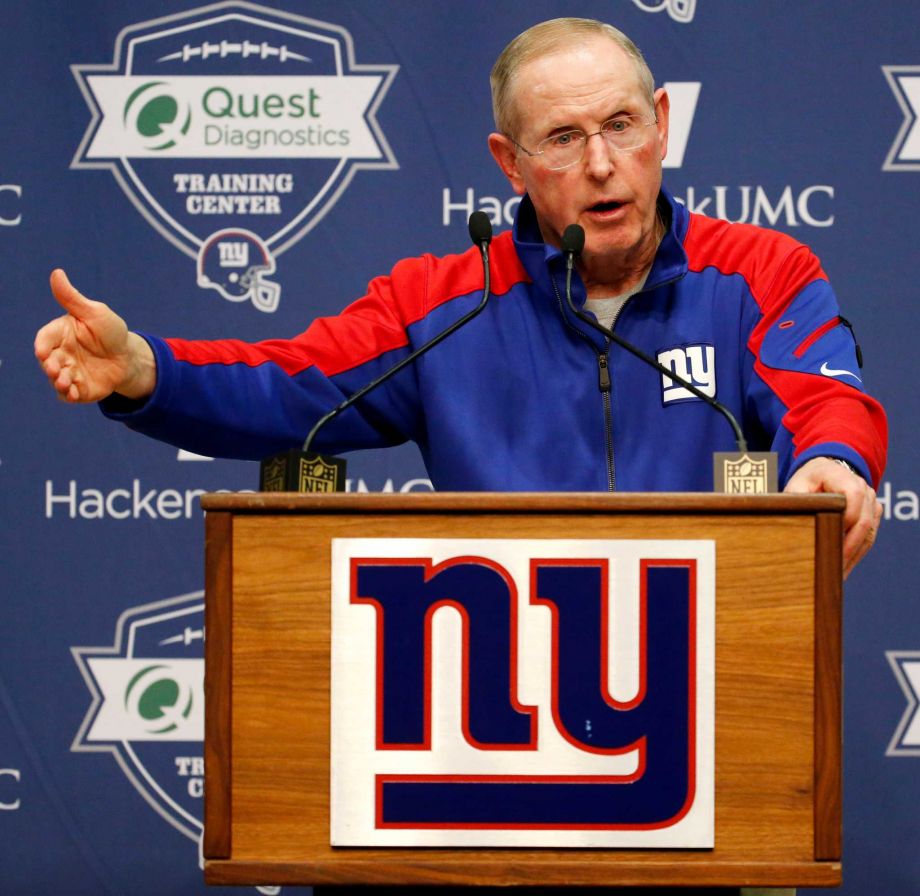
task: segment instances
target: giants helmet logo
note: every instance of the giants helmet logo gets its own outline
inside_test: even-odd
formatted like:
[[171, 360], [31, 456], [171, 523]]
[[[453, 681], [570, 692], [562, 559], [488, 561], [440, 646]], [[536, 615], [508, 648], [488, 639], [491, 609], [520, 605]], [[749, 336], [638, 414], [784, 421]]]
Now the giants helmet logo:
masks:
[[671, 18], [679, 22], [688, 23], [692, 21], [695, 13], [696, 0], [632, 0], [641, 9], [648, 12], [659, 12], [666, 9]]

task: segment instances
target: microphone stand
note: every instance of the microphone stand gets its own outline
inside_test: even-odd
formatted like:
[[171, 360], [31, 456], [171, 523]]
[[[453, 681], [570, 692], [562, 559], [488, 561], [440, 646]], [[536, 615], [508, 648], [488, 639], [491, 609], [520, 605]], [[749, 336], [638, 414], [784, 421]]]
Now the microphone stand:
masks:
[[472, 242], [480, 249], [484, 272], [483, 296], [478, 305], [429, 341], [344, 400], [315, 423], [306, 438], [301, 449], [293, 449], [263, 460], [260, 465], [260, 491], [330, 492], [345, 491], [346, 463], [344, 458], [320, 454], [311, 450], [314, 438], [321, 428], [445, 339], [481, 313], [490, 298], [489, 244], [492, 238], [491, 222], [484, 212], [476, 211], [469, 218], [469, 231]]
[[664, 376], [674, 381], [722, 415], [731, 426], [737, 447], [737, 452], [714, 452], [713, 478], [715, 490], [741, 494], [755, 494], [778, 491], [777, 456], [775, 452], [751, 452], [738, 422], [729, 409], [686, 379], [648, 355], [585, 312], [577, 308], [572, 297], [571, 282], [575, 258], [583, 251], [585, 235], [580, 225], [572, 224], [565, 229], [560, 245], [566, 260], [566, 272], [565, 293], [568, 306], [577, 318]]

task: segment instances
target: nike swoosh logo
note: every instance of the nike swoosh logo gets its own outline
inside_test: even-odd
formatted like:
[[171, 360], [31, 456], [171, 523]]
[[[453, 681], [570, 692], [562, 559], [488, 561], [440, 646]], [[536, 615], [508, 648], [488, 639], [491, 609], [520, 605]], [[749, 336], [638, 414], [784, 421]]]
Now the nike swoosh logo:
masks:
[[844, 369], [833, 369], [828, 366], [827, 362], [824, 362], [820, 369], [820, 374], [831, 377], [844, 376], [842, 375], [850, 376], [860, 382], [862, 381], [859, 376], [852, 372]]

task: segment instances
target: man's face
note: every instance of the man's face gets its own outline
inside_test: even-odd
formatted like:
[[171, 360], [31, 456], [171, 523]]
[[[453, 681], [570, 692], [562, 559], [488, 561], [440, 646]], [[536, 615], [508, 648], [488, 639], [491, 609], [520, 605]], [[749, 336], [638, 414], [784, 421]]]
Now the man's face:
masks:
[[530, 157], [505, 137], [494, 133], [490, 138], [490, 148], [517, 193], [527, 192], [533, 201], [544, 240], [558, 246], [566, 226], [578, 222], [586, 232], [584, 263], [626, 263], [655, 249], [656, 202], [661, 182], [661, 164], [667, 145], [668, 100], [663, 90], [656, 91], [654, 109], [642, 89], [634, 61], [607, 37], [599, 36], [525, 64], [518, 72], [512, 86], [515, 140], [532, 152], [547, 137], [575, 128], [594, 135], [603, 123], [619, 114], [634, 114], [649, 122], [657, 116], [658, 124], [647, 129], [647, 142], [636, 150], [613, 152], [601, 136], [589, 137], [583, 159], [565, 170], [549, 170], [541, 156]]

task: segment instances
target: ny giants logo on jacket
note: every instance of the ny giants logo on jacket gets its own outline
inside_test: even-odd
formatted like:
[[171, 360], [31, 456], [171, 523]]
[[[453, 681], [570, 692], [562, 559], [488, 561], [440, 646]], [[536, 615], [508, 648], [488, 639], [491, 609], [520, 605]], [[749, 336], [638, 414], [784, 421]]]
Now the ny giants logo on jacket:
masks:
[[[672, 348], [657, 352], [657, 362], [673, 371], [681, 380], [689, 382], [710, 398], [714, 398], [716, 393], [715, 349], [713, 345], [691, 345]], [[673, 402], [699, 399], [677, 381], [662, 374], [662, 403], [667, 404]]]
[[660, 845], [707, 846], [712, 837], [712, 545], [708, 542], [676, 542], [341, 539], [333, 547], [333, 647], [333, 844], [338, 845]]

